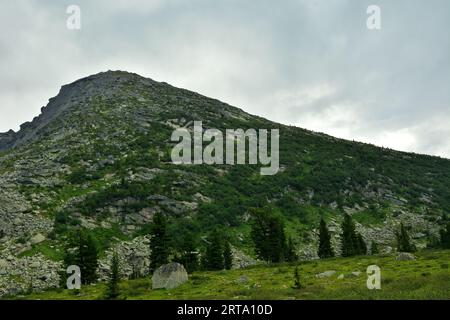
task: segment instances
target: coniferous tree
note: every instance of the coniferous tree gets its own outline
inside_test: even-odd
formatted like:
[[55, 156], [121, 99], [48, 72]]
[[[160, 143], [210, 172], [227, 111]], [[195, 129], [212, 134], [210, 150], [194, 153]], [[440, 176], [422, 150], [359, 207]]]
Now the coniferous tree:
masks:
[[372, 241], [371, 246], [371, 254], [374, 255], [379, 254], [379, 251], [377, 243], [374, 241]]
[[228, 241], [225, 241], [223, 247], [224, 269], [229, 270], [232, 268], [233, 260], [232, 252], [230, 244]]
[[360, 233], [356, 233], [356, 241], [357, 247], [356, 249], [357, 255], [366, 255], [367, 253], [367, 246], [361, 234]]
[[342, 241], [342, 256], [347, 257], [356, 255], [359, 253], [358, 248], [358, 242], [354, 224], [351, 217], [346, 213], [345, 213], [343, 222], [342, 227], [342, 233], [341, 237]]
[[181, 254], [178, 259], [185, 268], [188, 273], [191, 273], [197, 270], [199, 266], [198, 256], [197, 249], [195, 245], [195, 241], [193, 235], [187, 232], [183, 238], [183, 242], [180, 248]]
[[295, 247], [293, 243], [292, 238], [289, 238], [285, 246], [284, 255], [284, 260], [287, 262], [292, 262], [296, 261], [298, 257], [297, 256], [295, 252]]
[[119, 260], [118, 256], [116, 252], [114, 252], [112, 257], [109, 278], [106, 295], [107, 299], [116, 299], [119, 295], [119, 283], [120, 279], [119, 268]]
[[396, 234], [397, 242], [397, 251], [400, 252], [412, 252], [416, 251], [416, 248], [413, 243], [412, 243], [408, 234], [405, 227], [404, 226], [401, 222], [400, 229]]
[[150, 251], [151, 249], [150, 258], [150, 272], [152, 272], [162, 265], [168, 263], [169, 249], [168, 243], [167, 228], [167, 223], [166, 219], [162, 213], [159, 212], [154, 215], [151, 227], [151, 234]]
[[203, 260], [203, 267], [207, 270], [224, 270], [224, 260], [222, 240], [220, 232], [218, 230], [214, 230], [208, 238], [208, 242]]
[[303, 285], [301, 283], [300, 276], [299, 272], [298, 267], [295, 267], [294, 272], [294, 284], [293, 289], [299, 289], [303, 288]]
[[89, 284], [93, 283], [97, 281], [97, 275], [96, 271], [98, 266], [98, 246], [96, 241], [92, 235], [88, 232], [84, 231], [79, 231], [76, 236], [76, 242], [77, 247], [74, 253], [67, 256], [67, 262], [79, 266], [81, 273], [81, 282], [84, 284]]
[[325, 222], [323, 218], [322, 218], [320, 222], [319, 231], [319, 242], [318, 255], [321, 259], [326, 258], [333, 257], [334, 255], [334, 251], [331, 245], [331, 237], [329, 231]]
[[282, 260], [284, 253], [284, 249], [286, 245], [286, 237], [284, 231], [284, 226], [280, 217], [272, 212], [270, 208], [265, 208], [261, 209], [252, 209], [252, 225], [251, 236], [255, 246], [255, 250], [257, 254], [258, 258], [270, 262], [279, 262]]

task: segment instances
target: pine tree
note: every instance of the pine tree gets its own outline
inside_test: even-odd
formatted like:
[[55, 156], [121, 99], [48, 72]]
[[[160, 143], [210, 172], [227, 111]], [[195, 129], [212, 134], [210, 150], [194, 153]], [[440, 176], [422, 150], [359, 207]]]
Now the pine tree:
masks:
[[408, 234], [405, 227], [404, 226], [401, 222], [400, 229], [396, 234], [397, 242], [397, 251], [400, 252], [412, 252], [416, 251], [416, 247], [412, 243]]
[[357, 255], [366, 255], [367, 253], [367, 246], [361, 234], [360, 233], [356, 233], [356, 241], [357, 247], [356, 249]]
[[299, 272], [298, 267], [295, 267], [294, 272], [294, 284], [293, 289], [299, 289], [303, 288], [303, 285], [301, 283], [300, 276]]
[[285, 246], [284, 255], [284, 260], [287, 262], [295, 262], [298, 258], [295, 252], [295, 247], [293, 243], [292, 238], [289, 238]]
[[232, 252], [230, 244], [228, 241], [225, 241], [223, 247], [224, 269], [229, 270], [232, 268], [233, 260]]
[[75, 240], [77, 246], [74, 252], [66, 255], [66, 263], [73, 264], [79, 266], [81, 273], [81, 282], [84, 284], [89, 284], [93, 283], [97, 281], [97, 275], [96, 271], [98, 266], [98, 246], [96, 241], [90, 233], [86, 231], [79, 231], [76, 235]]
[[119, 270], [119, 260], [118, 256], [116, 252], [114, 252], [112, 258], [111, 263], [111, 267], [110, 271], [109, 278], [106, 295], [107, 299], [116, 299], [119, 295], [119, 283], [120, 279]]
[[372, 241], [371, 246], [371, 253], [372, 255], [376, 255], [379, 254], [379, 251], [377, 243], [374, 241]]
[[258, 258], [270, 262], [279, 262], [282, 260], [284, 253], [284, 249], [286, 245], [286, 237], [284, 231], [284, 226], [280, 217], [272, 212], [270, 208], [262, 208], [257, 209], [252, 209], [251, 213], [252, 215], [252, 225], [251, 236], [255, 246], [255, 250], [257, 254]]
[[184, 266], [188, 273], [191, 273], [197, 270], [199, 266], [198, 256], [194, 238], [192, 234], [189, 232], [184, 235], [182, 244], [180, 248], [181, 254], [177, 260]]
[[208, 238], [208, 242], [209, 242], [206, 246], [206, 250], [205, 255], [203, 261], [204, 268], [207, 270], [224, 270], [224, 259], [222, 241], [221, 235], [218, 230], [214, 230]]
[[329, 231], [325, 222], [323, 218], [322, 218], [320, 222], [319, 231], [319, 242], [318, 255], [321, 259], [326, 258], [333, 257], [334, 255], [334, 251], [331, 245], [331, 237]]
[[167, 227], [167, 223], [166, 219], [163, 214], [158, 212], [154, 215], [151, 227], [151, 234], [150, 251], [151, 249], [150, 258], [150, 272], [152, 272], [162, 265], [168, 263], [169, 249], [168, 244]]
[[355, 231], [355, 227], [351, 217], [346, 213], [345, 213], [343, 222], [342, 227], [342, 233], [341, 237], [342, 241], [342, 256], [347, 257], [356, 255], [359, 253], [358, 246], [358, 241], [357, 236]]

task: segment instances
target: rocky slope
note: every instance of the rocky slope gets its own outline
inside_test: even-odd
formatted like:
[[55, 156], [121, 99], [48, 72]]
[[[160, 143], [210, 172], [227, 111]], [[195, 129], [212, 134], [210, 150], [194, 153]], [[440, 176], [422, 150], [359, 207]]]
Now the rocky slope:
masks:
[[[90, 76], [62, 87], [58, 95], [51, 99], [40, 115], [22, 126], [19, 132], [0, 133], [0, 295], [24, 290], [30, 286], [38, 289], [56, 285], [67, 233], [71, 229], [81, 227], [91, 229], [99, 240], [103, 254], [99, 274], [104, 275], [111, 248], [118, 247], [127, 277], [138, 267], [140, 274], [146, 272], [148, 243], [144, 236], [155, 212], [164, 212], [170, 219], [170, 233], [175, 245], [180, 242], [184, 231], [194, 232], [200, 245], [209, 230], [217, 224], [229, 228], [238, 265], [253, 263], [247, 224], [249, 207], [271, 204], [286, 217], [288, 231], [295, 241], [299, 254], [304, 258], [315, 258], [318, 220], [322, 214], [328, 219], [337, 252], [339, 245], [339, 225], [344, 211], [352, 214], [366, 241], [378, 241], [384, 251], [392, 251], [394, 232], [401, 220], [405, 223], [420, 248], [437, 237], [440, 222], [450, 209], [450, 160], [429, 156], [405, 153], [338, 139], [298, 128], [277, 124], [216, 100], [127, 72], [111, 71]], [[241, 166], [173, 165], [170, 160], [170, 135], [175, 128], [185, 126], [191, 129], [193, 120], [202, 120], [204, 128], [232, 129], [243, 128], [276, 128], [280, 130], [280, 172], [274, 176], [260, 176], [258, 166]]]

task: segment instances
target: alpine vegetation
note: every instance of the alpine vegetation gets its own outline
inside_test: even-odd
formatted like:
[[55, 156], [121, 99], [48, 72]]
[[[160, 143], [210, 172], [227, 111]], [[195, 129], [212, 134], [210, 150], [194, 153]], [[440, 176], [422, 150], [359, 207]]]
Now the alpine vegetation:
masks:
[[[248, 158], [248, 163], [254, 165], [258, 164], [258, 159], [260, 164], [271, 166], [260, 168], [261, 175], [273, 175], [277, 173], [279, 169], [279, 129], [271, 129], [270, 135], [271, 151], [269, 156], [267, 148], [268, 140], [268, 129], [259, 129], [259, 137], [255, 129], [248, 129], [245, 131], [242, 129], [226, 129], [225, 138], [226, 153], [225, 158], [226, 165], [242, 164], [246, 164], [246, 150], [247, 140], [249, 141]], [[194, 121], [193, 134], [193, 139], [189, 130], [187, 127], [175, 129], [171, 137], [171, 141], [177, 141], [181, 140], [172, 150], [171, 156], [173, 164], [224, 164], [224, 138], [222, 132], [217, 129], [208, 129], [203, 132], [202, 121]], [[211, 143], [203, 149], [203, 141]], [[192, 139], [193, 141], [193, 150], [194, 156], [192, 162]]]

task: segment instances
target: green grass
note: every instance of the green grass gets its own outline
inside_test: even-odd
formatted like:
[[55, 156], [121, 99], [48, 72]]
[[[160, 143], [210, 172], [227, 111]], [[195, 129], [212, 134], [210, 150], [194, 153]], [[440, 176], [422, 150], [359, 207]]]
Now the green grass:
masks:
[[34, 254], [40, 253], [49, 259], [55, 261], [60, 261], [63, 259], [64, 253], [63, 249], [59, 247], [57, 243], [56, 242], [47, 240], [47, 241], [34, 245], [33, 245], [32, 249], [26, 251], [21, 254], [20, 257], [31, 256], [36, 255]]
[[[244, 269], [214, 272], [197, 272], [191, 275], [188, 282], [175, 289], [169, 290], [151, 290], [151, 279], [142, 279], [125, 281], [121, 281], [121, 299], [286, 299], [450, 299], [450, 271], [449, 267], [450, 251], [424, 251], [417, 254], [418, 259], [410, 261], [396, 261], [394, 256], [367, 256], [348, 258], [335, 258], [318, 261], [312, 261], [295, 264], [259, 265]], [[19, 297], [25, 299], [102, 299], [105, 291], [105, 283], [82, 287], [79, 293], [67, 290], [56, 290]], [[373, 264], [378, 265], [381, 269], [381, 290], [369, 290], [366, 286], [367, 277], [366, 267]], [[293, 276], [295, 265], [299, 268], [303, 289], [293, 289]], [[327, 270], [335, 270], [336, 274], [327, 278], [318, 278], [314, 275]], [[361, 271], [360, 275], [356, 277], [346, 277], [342, 279], [337, 279], [340, 274], [348, 275], [355, 271]], [[243, 283], [238, 281], [241, 276], [246, 276], [249, 282]]]

